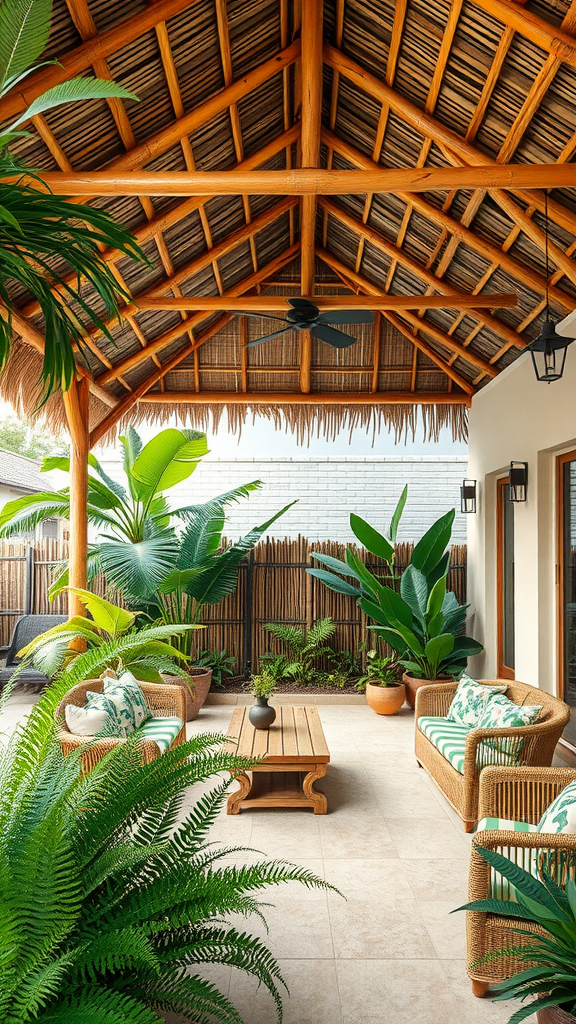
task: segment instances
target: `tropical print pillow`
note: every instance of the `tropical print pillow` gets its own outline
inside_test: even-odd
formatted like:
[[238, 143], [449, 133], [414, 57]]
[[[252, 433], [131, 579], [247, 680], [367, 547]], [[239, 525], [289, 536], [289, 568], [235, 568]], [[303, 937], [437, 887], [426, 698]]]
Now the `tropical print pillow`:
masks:
[[576, 780], [567, 785], [542, 815], [537, 827], [539, 833], [559, 834], [576, 833]]
[[514, 728], [534, 724], [538, 719], [542, 710], [542, 706], [524, 705], [517, 705], [502, 693], [496, 693], [487, 703], [478, 724], [478, 728]]
[[93, 736], [104, 736], [118, 738], [124, 736], [123, 727], [114, 702], [102, 693], [86, 691], [86, 707], [79, 708], [69, 704], [65, 709], [65, 716], [67, 725], [70, 731], [78, 735]]
[[151, 713], [141, 689], [132, 673], [126, 671], [118, 679], [104, 678], [104, 694], [115, 706], [121, 725], [122, 731], [121, 735], [126, 736], [132, 733], [151, 717]]
[[486, 684], [480, 683], [471, 678], [467, 673], [463, 673], [454, 696], [446, 717], [451, 721], [473, 728], [477, 728], [481, 717], [488, 703], [495, 694], [504, 693], [507, 688], [507, 684]]

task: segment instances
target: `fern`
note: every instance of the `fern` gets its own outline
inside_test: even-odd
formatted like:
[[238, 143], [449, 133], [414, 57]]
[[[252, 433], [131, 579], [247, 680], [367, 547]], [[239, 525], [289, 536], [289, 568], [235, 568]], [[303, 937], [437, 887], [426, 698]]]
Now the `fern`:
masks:
[[284, 645], [286, 653], [278, 656], [271, 653], [265, 654], [261, 659], [269, 668], [276, 679], [290, 678], [298, 685], [312, 684], [322, 678], [316, 667], [321, 658], [333, 659], [334, 651], [325, 643], [335, 634], [336, 626], [330, 616], [313, 623], [308, 629], [291, 624], [277, 623], [266, 623], [264, 627], [272, 636]]

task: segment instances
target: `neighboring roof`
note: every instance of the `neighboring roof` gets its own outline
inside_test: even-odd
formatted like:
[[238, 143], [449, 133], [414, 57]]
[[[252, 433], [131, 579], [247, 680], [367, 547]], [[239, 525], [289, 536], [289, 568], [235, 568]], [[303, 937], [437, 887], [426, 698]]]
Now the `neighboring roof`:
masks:
[[[240, 422], [251, 401], [273, 419], [281, 406], [289, 423], [302, 434], [319, 426], [328, 435], [344, 422], [377, 426], [382, 416], [402, 429], [415, 423], [411, 403], [438, 397], [445, 403], [424, 407], [432, 434], [446, 421], [462, 435], [471, 394], [518, 357], [540, 329], [545, 279], [542, 190], [482, 189], [320, 197], [317, 204], [315, 294], [403, 294], [517, 292], [516, 308], [393, 312], [378, 315], [373, 327], [356, 328], [359, 344], [340, 352], [316, 340], [305, 353], [295, 331], [260, 347], [245, 349], [246, 341], [270, 332], [270, 321], [232, 317], [225, 311], [181, 314], [174, 309], [131, 311], [121, 326], [113, 326], [114, 343], [96, 335], [85, 358], [92, 375], [92, 422], [103, 421], [114, 405], [136, 420], [189, 413], [199, 426], [228, 407], [231, 422]], [[319, 165], [325, 168], [444, 168], [496, 164], [571, 163], [576, 151], [576, 17], [570, 0], [379, 0], [325, 0], [324, 6], [323, 95]], [[107, 168], [117, 176], [144, 169], [159, 175], [169, 171], [283, 170], [300, 165], [303, 145], [298, 11], [305, 6], [285, 0], [143, 0], [56, 0], [48, 56], [60, 58], [64, 71], [48, 69], [27, 80], [23, 93], [31, 101], [44, 76], [108, 71], [116, 81], [139, 94], [140, 102], [90, 102], [50, 110], [13, 151], [37, 169], [85, 172]], [[89, 199], [131, 227], [152, 264], [144, 268], [126, 259], [115, 262], [118, 276], [134, 296], [302, 295], [298, 197], [220, 195], [191, 197], [123, 195], [120, 183], [117, 195]], [[574, 189], [556, 188], [550, 194], [550, 303], [559, 317], [576, 307], [576, 207]], [[16, 397], [40, 359], [29, 346], [20, 346], [9, 368], [5, 393]], [[387, 393], [404, 396], [404, 404], [378, 405]], [[22, 305], [41, 331], [33, 304], [23, 294]], [[28, 405], [37, 399], [23, 387]]]
[[0, 484], [29, 493], [40, 491], [50, 491], [54, 489], [46, 479], [46, 475], [40, 472], [40, 462], [5, 449], [0, 449]]

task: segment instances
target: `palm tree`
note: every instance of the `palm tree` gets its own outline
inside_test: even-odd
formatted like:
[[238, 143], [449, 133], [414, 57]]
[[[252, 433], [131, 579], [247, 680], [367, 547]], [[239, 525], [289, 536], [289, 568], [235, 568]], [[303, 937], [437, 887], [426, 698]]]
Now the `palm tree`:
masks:
[[[46, 341], [42, 376], [46, 398], [58, 387], [65, 390], [70, 386], [75, 368], [74, 346], [82, 353], [86, 329], [95, 326], [111, 337], [95, 307], [81, 295], [80, 283], [83, 278], [103, 301], [108, 317], [118, 316], [118, 301], [126, 296], [99, 250], [110, 247], [141, 261], [145, 257], [133, 237], [106, 212], [86, 205], [75, 204], [53, 195], [43, 183], [40, 174], [16, 162], [8, 152], [8, 145], [28, 134], [21, 126], [30, 118], [61, 104], [82, 100], [116, 97], [138, 100], [134, 94], [111, 82], [99, 79], [75, 78], [56, 86], [37, 98], [21, 115], [0, 133], [0, 368], [8, 357], [12, 340], [13, 288], [17, 284], [37, 301], [43, 317]], [[48, 41], [52, 0], [0, 0], [0, 99], [38, 67], [37, 62]], [[71, 269], [76, 275], [76, 284], [66, 283]]]

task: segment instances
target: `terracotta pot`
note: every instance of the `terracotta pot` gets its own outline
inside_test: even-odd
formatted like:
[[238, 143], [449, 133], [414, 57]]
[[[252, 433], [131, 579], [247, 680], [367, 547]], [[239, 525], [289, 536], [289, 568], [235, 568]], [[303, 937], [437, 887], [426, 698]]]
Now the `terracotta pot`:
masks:
[[416, 692], [421, 686], [437, 684], [443, 683], [451, 681], [451, 676], [443, 676], [436, 679], [426, 679], [414, 677], [405, 671], [402, 678], [406, 688], [406, 698], [409, 705], [413, 710], [415, 708]]
[[249, 719], [255, 729], [263, 730], [268, 728], [272, 725], [276, 718], [276, 712], [275, 708], [270, 706], [266, 697], [256, 697], [255, 702], [251, 707], [249, 713]]
[[558, 1007], [550, 1007], [537, 1011], [537, 1018], [538, 1024], [575, 1024], [576, 1017], [570, 1014]]
[[186, 721], [191, 721], [195, 719], [206, 700], [210, 689], [212, 674], [212, 669], [191, 666], [183, 677], [163, 676], [164, 680], [169, 684], [180, 685], [184, 693]]
[[406, 698], [406, 689], [404, 683], [390, 683], [385, 686], [375, 685], [367, 682], [366, 687], [366, 697], [368, 705], [379, 715], [392, 715], [398, 712], [402, 706]]

